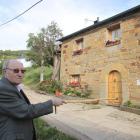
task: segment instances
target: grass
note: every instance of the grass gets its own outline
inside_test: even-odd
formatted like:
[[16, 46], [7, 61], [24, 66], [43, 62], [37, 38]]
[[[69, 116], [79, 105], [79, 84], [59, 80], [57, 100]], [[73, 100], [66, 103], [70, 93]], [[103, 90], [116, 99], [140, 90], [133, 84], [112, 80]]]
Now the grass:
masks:
[[[24, 68], [26, 69], [26, 72], [22, 83], [25, 85], [30, 86], [30, 87], [32, 90], [36, 89], [37, 85], [38, 86], [40, 82], [40, 73], [41, 69], [39, 68], [35, 68], [35, 69], [31, 67]], [[53, 69], [54, 68], [50, 66], [50, 68], [48, 67], [44, 67], [44, 72], [43, 79], [45, 80], [51, 77], [52, 75]]]
[[94, 108], [90, 108], [93, 109], [102, 109], [99, 107], [92, 107]]
[[132, 104], [131, 100], [129, 100], [127, 101], [125, 106], [132, 108], [139, 109], [140, 109], [140, 105], [132, 105]]
[[58, 131], [55, 127], [51, 127], [43, 120], [39, 118], [35, 119], [34, 118], [34, 123], [36, 131], [37, 139], [38, 140], [77, 140], [77, 139], [62, 132]]

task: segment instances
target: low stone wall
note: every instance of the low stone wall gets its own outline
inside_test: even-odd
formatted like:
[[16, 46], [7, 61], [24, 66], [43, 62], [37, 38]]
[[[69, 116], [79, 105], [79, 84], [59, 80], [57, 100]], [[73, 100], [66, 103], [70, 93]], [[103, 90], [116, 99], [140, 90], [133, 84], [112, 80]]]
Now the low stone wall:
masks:
[[46, 91], [36, 90], [38, 89], [34, 90], [38, 93], [46, 95], [48, 93]]
[[122, 106], [120, 106], [120, 110], [123, 111], [134, 113], [140, 115], [140, 109], [133, 108]]

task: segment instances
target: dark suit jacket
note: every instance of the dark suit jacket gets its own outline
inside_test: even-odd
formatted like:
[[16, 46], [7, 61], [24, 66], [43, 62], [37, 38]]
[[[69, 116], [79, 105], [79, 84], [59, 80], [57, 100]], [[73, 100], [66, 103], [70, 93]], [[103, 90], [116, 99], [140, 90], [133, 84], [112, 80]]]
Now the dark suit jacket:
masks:
[[[33, 123], [33, 119], [53, 112], [53, 104], [51, 100], [47, 101], [43, 103], [39, 103], [34, 105], [30, 104], [29, 100], [28, 99], [24, 94], [23, 92], [23, 96], [17, 89], [17, 88], [4, 77], [0, 80], [0, 140], [33, 140], [33, 136], [35, 133]], [[34, 140], [36, 139], [35, 137]]]

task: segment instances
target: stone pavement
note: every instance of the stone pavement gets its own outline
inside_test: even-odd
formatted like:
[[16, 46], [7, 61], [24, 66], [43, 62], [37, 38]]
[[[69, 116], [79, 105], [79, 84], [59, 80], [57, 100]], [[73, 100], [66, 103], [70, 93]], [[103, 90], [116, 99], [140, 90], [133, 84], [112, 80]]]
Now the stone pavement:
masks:
[[[140, 115], [122, 111], [115, 107], [107, 106], [101, 102], [97, 105], [81, 103], [69, 103], [61, 106], [57, 108], [57, 114], [53, 113], [42, 117], [47, 123], [54, 127], [57, 127], [57, 129], [75, 137], [79, 140], [140, 140]], [[29, 89], [30, 88], [21, 84], [21, 86], [24, 91], [30, 100], [33, 104], [40, 102], [43, 102], [52, 98], [54, 98], [51, 96], [43, 95]]]

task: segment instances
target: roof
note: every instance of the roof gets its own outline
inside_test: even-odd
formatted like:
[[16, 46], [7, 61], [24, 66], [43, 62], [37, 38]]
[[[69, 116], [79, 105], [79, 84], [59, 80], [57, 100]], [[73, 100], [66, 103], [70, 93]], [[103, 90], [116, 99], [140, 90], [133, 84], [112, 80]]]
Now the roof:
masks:
[[119, 18], [122, 18], [128, 15], [136, 12], [140, 10], [140, 5], [137, 6], [123, 12], [113, 16], [102, 21], [87, 27], [82, 29], [78, 31], [63, 37], [57, 40], [57, 41], [61, 41], [62, 42], [67, 39], [71, 38], [71, 37], [79, 34], [85, 32], [90, 29], [93, 28], [95, 28], [106, 24], [111, 21], [116, 21], [121, 19]]

